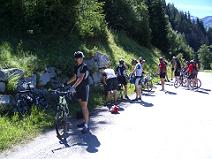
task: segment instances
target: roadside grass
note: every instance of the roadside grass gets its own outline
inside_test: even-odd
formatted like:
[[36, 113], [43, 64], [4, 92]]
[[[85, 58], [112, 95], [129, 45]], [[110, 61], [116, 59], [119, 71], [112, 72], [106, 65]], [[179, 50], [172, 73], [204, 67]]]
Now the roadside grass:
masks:
[[204, 70], [204, 72], [211, 73], [212, 73], [212, 70]]
[[0, 152], [6, 149], [10, 148], [18, 143], [22, 143], [34, 137], [42, 131], [46, 129], [46, 128], [50, 128], [53, 124], [53, 116], [51, 115], [47, 115], [46, 113], [39, 111], [34, 107], [33, 107], [31, 116], [28, 116], [22, 119], [20, 119], [18, 114], [17, 113], [11, 116], [12, 117], [4, 116], [0, 116]]
[[[14, 67], [21, 68], [25, 70], [27, 75], [29, 75], [43, 69], [47, 66], [54, 66], [60, 69], [66, 74], [70, 75], [73, 70], [73, 65], [74, 61], [73, 56], [73, 52], [77, 50], [81, 50], [85, 52], [85, 56], [89, 56], [91, 52], [99, 51], [104, 54], [107, 54], [110, 58], [112, 62], [112, 66], [110, 67], [115, 67], [120, 59], [124, 59], [128, 66], [130, 71], [132, 70], [131, 61], [133, 58], [137, 58], [141, 56], [146, 60], [144, 67], [144, 72], [155, 74], [157, 71], [157, 67], [158, 59], [160, 52], [154, 48], [151, 50], [144, 48], [139, 45], [134, 41], [127, 37], [124, 33], [120, 32], [114, 32], [107, 29], [107, 41], [103, 41], [99, 40], [80, 43], [78, 38], [74, 39], [69, 42], [59, 43], [52, 48], [44, 49], [40, 48], [28, 51], [27, 49], [29, 46], [24, 46], [24, 42], [17, 45], [15, 50], [8, 42], [0, 43], [0, 67], [5, 68]], [[17, 114], [11, 116], [1, 115], [0, 118], [0, 152], [7, 149], [17, 144], [27, 141], [40, 133], [47, 128], [52, 128], [54, 125], [54, 113], [53, 108], [49, 113], [40, 112], [34, 108], [32, 115], [20, 120]], [[91, 93], [91, 97], [89, 103], [89, 110], [91, 111], [97, 107], [102, 106], [105, 102], [104, 93], [101, 87], [97, 87], [92, 89]], [[77, 113], [81, 111], [78, 103], [71, 103], [70, 108], [71, 114], [73, 117], [77, 117]], [[129, 87], [129, 93], [133, 93], [135, 87]], [[153, 81], [155, 82], [159, 79], [154, 77]], [[15, 82], [11, 82], [12, 85]]]
[[4, 42], [0, 44], [0, 68], [19, 68], [24, 70], [26, 74], [26, 75], [30, 75], [37, 70], [38, 70], [39, 67], [43, 67], [42, 66], [37, 56], [29, 51], [24, 51], [21, 44], [18, 44], [16, 50], [12, 49], [12, 47], [8, 42]]

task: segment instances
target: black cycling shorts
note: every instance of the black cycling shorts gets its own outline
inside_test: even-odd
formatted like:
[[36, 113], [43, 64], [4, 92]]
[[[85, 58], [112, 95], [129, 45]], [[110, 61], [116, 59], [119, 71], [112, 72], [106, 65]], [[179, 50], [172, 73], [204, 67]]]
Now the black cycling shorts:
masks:
[[79, 85], [76, 89], [76, 97], [79, 101], [80, 100], [84, 102], [88, 102], [89, 96], [89, 85]]
[[117, 78], [110, 78], [112, 79], [107, 79], [106, 82], [105, 90], [108, 91], [117, 90], [118, 88], [118, 83]]
[[164, 78], [165, 80], [166, 73], [162, 72], [160, 74], [160, 78]]
[[180, 76], [180, 70], [177, 70], [174, 72], [175, 76]]
[[123, 85], [127, 85], [127, 78], [124, 76], [118, 76], [117, 79], [119, 84]]
[[194, 74], [190, 74], [188, 77], [188, 79], [192, 79], [196, 78], [196, 75]]

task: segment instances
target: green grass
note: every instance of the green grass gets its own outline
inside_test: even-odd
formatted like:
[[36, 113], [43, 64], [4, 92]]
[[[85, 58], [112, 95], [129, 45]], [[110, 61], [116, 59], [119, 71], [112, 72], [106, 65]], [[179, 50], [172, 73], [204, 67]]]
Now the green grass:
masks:
[[19, 118], [18, 114], [14, 114], [12, 117], [4, 116], [0, 116], [0, 152], [6, 149], [10, 148], [14, 145], [18, 143], [21, 143], [30, 139], [34, 137], [39, 133], [47, 128], [51, 127], [53, 124], [53, 119], [52, 115], [47, 115], [43, 112], [41, 112], [37, 110], [34, 108], [32, 111], [32, 115], [27, 117], [22, 120]]
[[[65, 73], [70, 74], [69, 70], [73, 70], [73, 52], [77, 50], [81, 50], [85, 52], [86, 57], [90, 56], [91, 52], [94, 53], [98, 51], [109, 56], [111, 60], [114, 68], [118, 62], [120, 58], [124, 59], [129, 66], [131, 66], [131, 61], [133, 58], [137, 58], [141, 56], [146, 60], [144, 67], [144, 72], [150, 72], [155, 73], [157, 69], [158, 58], [160, 53], [156, 48], [151, 50], [140, 46], [134, 41], [129, 38], [123, 33], [119, 32], [115, 32], [107, 30], [107, 41], [100, 41], [100, 40], [85, 42], [83, 44], [76, 38], [64, 43], [57, 41], [56, 40], [52, 48], [37, 48], [34, 46], [29, 49], [30, 44], [26, 42], [18, 43], [15, 48], [11, 46], [8, 42], [4, 42], [0, 44], [0, 67], [6, 68], [13, 67], [21, 68], [25, 70], [28, 75], [41, 70], [46, 66], [54, 66], [60, 69]], [[17, 115], [11, 117], [5, 116], [0, 116], [0, 151], [10, 148], [14, 145], [21, 142], [25, 141], [35, 136], [40, 133], [47, 128], [53, 127], [54, 117], [53, 111], [47, 114], [34, 110], [33, 115], [22, 120], [19, 119]], [[101, 87], [96, 87], [98, 88], [92, 89], [91, 96], [89, 103], [89, 110], [91, 111], [98, 106], [101, 106], [105, 101], [102, 89]], [[72, 116], [76, 116], [76, 112], [81, 111], [78, 103], [71, 105], [70, 109]], [[12, 90], [17, 80], [13, 79], [9, 84]], [[130, 87], [128, 92], [133, 93], [133, 87]]]
[[212, 70], [204, 70], [204, 72], [211, 73], [212, 73]]
[[22, 48], [21, 44], [17, 44], [16, 51], [13, 50], [12, 47], [8, 42], [4, 42], [0, 44], [0, 68], [19, 68], [24, 70], [26, 74], [26, 75], [30, 75], [40, 67], [41, 67], [41, 63], [39, 63], [38, 57], [34, 54], [29, 51], [24, 51]]

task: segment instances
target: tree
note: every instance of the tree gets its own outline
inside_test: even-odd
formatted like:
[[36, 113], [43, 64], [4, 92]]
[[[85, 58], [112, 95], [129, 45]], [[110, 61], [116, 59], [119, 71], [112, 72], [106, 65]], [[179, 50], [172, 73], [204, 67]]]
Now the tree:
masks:
[[152, 32], [152, 44], [160, 49], [161, 49], [162, 53], [163, 51], [165, 55], [168, 55], [169, 49], [168, 31], [168, 19], [165, 14], [165, 9], [163, 4], [161, 0], [148, 0], [147, 4], [148, 4], [149, 13], [150, 17], [150, 25]]
[[93, 36], [101, 35], [105, 33], [106, 26], [105, 21], [105, 17], [103, 13], [103, 3], [96, 0], [81, 0], [78, 6], [78, 10], [77, 19], [76, 23], [77, 29], [81, 37], [85, 38], [86, 37], [95, 37]]
[[104, 0], [105, 3], [104, 10], [106, 16], [106, 20], [109, 26], [116, 30], [121, 30], [126, 32], [128, 36], [129, 36], [144, 46], [150, 46], [151, 42], [151, 33], [149, 25], [149, 15], [147, 6], [144, 0], [108, 0], [106, 1]]
[[208, 46], [204, 44], [205, 45], [202, 45], [198, 51], [199, 58], [202, 65], [203, 69], [212, 69], [211, 67], [212, 61], [212, 45]]
[[209, 28], [207, 32], [208, 39], [209, 41], [209, 45], [212, 45], [212, 28]]

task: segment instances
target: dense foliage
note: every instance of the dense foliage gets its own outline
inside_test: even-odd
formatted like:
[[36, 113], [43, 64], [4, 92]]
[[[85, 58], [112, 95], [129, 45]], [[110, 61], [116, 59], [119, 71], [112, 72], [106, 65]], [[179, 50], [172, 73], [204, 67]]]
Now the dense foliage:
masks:
[[174, 55], [182, 54], [185, 59], [189, 59], [193, 58], [200, 47], [204, 44], [210, 45], [212, 42], [212, 29], [205, 30], [203, 23], [200, 19], [192, 20], [191, 15], [177, 10], [172, 3], [167, 5], [166, 4], [165, 0], [8, 0], [6, 1], [2, 1], [0, 7], [0, 36], [1, 40], [9, 39], [14, 37], [20, 40], [24, 39], [36, 43], [45, 43], [44, 47], [47, 47], [50, 42], [60, 40], [62, 40], [56, 44], [62, 44], [62, 41], [67, 41], [74, 37], [86, 42], [102, 40], [104, 41], [106, 34], [106, 30], [111, 28], [114, 30], [122, 31], [126, 33], [126, 35], [138, 42], [142, 46], [150, 48], [155, 47], [159, 48], [164, 56], [170, 58]]
[[206, 45], [202, 45], [198, 51], [199, 58], [202, 65], [203, 69], [212, 69], [212, 45], [208, 46]]

